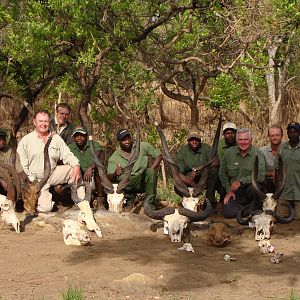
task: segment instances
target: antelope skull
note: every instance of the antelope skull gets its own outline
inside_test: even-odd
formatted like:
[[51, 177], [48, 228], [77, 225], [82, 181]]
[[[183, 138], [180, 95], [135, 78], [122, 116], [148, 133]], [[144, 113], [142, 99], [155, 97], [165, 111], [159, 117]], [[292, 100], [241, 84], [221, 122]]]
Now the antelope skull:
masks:
[[109, 207], [109, 210], [113, 212], [120, 213], [124, 210], [124, 202], [125, 204], [124, 198], [124, 194], [122, 193], [118, 194], [117, 191], [117, 184], [113, 184], [114, 192], [113, 194], [109, 193], [107, 195], [107, 199]]
[[185, 216], [179, 214], [178, 209], [177, 210], [176, 208], [174, 213], [170, 215], [166, 215], [164, 218], [164, 225], [166, 230], [167, 228], [171, 242], [181, 242], [181, 239], [183, 234], [183, 230], [187, 227], [188, 221], [189, 219]]
[[16, 215], [15, 210], [15, 206], [13, 201], [6, 198], [6, 196], [2, 195], [0, 195], [0, 208], [1, 210], [0, 215], [5, 222], [13, 226], [16, 232], [19, 233], [20, 233], [20, 223]]
[[197, 208], [200, 202], [200, 199], [197, 197], [193, 197], [193, 190], [195, 190], [191, 187], [188, 187], [189, 193], [190, 193], [190, 197], [186, 197], [184, 196], [182, 200], [182, 206], [187, 209], [197, 212]]
[[255, 240], [258, 241], [266, 239], [270, 239], [271, 233], [271, 231], [273, 227], [275, 222], [275, 218], [271, 215], [267, 214], [264, 212], [263, 212], [258, 215], [253, 216], [252, 219], [253, 226], [254, 226], [256, 230], [255, 235]]
[[66, 245], [87, 245], [91, 243], [91, 239], [89, 235], [83, 230], [82, 230], [80, 225], [78, 221], [68, 219], [63, 221], [63, 235], [64, 241]]

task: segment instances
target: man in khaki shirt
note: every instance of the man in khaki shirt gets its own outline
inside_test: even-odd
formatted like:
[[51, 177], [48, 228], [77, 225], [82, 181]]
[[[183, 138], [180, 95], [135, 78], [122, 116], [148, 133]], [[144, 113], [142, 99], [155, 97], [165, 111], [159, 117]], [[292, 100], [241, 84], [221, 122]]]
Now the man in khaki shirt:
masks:
[[[78, 182], [81, 178], [79, 162], [66, 144], [60, 136], [54, 133], [49, 148], [49, 153], [51, 168], [51, 174], [47, 182], [41, 190], [37, 205], [37, 212], [50, 212], [53, 207], [52, 195], [49, 191], [50, 186], [53, 186], [69, 182]], [[30, 181], [38, 180], [39, 182], [44, 176], [44, 148], [47, 141], [51, 134], [49, 130], [50, 118], [49, 112], [45, 110], [40, 110], [34, 115], [33, 122], [35, 127], [34, 131], [26, 135], [21, 139], [17, 148], [20, 157], [20, 161], [23, 168]], [[84, 197], [84, 187], [80, 187], [78, 190], [78, 195], [82, 200]], [[64, 165], [56, 165], [59, 160], [63, 161]]]

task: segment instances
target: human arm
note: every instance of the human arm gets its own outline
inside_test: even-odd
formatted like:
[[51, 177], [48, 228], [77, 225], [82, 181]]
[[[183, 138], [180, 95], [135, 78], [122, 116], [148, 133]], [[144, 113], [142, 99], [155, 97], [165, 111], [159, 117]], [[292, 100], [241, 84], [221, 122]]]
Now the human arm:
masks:
[[161, 153], [158, 157], [157, 156], [151, 165], [150, 168], [155, 169], [158, 167], [162, 160], [162, 155]]

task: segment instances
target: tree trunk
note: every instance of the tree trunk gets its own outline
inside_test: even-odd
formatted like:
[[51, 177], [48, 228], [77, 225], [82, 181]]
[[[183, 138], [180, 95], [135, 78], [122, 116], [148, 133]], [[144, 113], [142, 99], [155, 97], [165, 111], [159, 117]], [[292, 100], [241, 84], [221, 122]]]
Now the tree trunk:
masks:
[[191, 113], [191, 128], [193, 128], [198, 129], [199, 117], [199, 109], [197, 103], [198, 102], [195, 98], [190, 105]]

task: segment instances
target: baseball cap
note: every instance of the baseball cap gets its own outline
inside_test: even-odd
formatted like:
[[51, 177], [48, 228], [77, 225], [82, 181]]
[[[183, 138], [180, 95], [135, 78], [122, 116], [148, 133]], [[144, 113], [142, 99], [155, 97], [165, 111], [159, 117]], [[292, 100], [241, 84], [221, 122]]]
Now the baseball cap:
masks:
[[7, 132], [5, 130], [0, 128], [0, 136], [7, 136]]
[[126, 129], [119, 129], [116, 134], [117, 140], [120, 141], [127, 135], [131, 135], [129, 131]]
[[199, 132], [195, 131], [191, 131], [188, 133], [187, 140], [194, 138], [201, 140], [201, 134], [200, 136]]
[[77, 125], [73, 131], [72, 136], [73, 136], [77, 133], [82, 133], [80, 134], [86, 135], [87, 133], [87, 131], [83, 126], [79, 125], [78, 126]]
[[236, 132], [237, 128], [236, 124], [235, 124], [231, 122], [228, 122], [224, 124], [223, 127], [223, 132], [229, 129], [234, 130], [235, 130]]
[[300, 130], [300, 124], [297, 122], [292, 122], [288, 124], [287, 129], [288, 130], [292, 128], [299, 130]]

